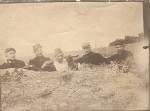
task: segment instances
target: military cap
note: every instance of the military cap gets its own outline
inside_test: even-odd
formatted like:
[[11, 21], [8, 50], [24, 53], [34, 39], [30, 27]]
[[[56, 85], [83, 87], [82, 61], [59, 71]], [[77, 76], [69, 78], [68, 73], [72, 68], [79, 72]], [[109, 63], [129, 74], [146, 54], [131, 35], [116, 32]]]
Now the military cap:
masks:
[[115, 45], [124, 45], [124, 44], [123, 40], [120, 40], [116, 41]]
[[37, 44], [33, 46], [33, 49], [34, 51], [41, 47], [41, 48], [43, 47], [39, 44]]
[[54, 51], [54, 55], [56, 56], [58, 54], [63, 53], [61, 49], [60, 48], [56, 48]]
[[87, 48], [90, 47], [90, 43], [83, 43], [82, 46], [83, 48]]
[[17, 51], [13, 48], [8, 48], [5, 50], [5, 54], [6, 53], [12, 50], [15, 52]]

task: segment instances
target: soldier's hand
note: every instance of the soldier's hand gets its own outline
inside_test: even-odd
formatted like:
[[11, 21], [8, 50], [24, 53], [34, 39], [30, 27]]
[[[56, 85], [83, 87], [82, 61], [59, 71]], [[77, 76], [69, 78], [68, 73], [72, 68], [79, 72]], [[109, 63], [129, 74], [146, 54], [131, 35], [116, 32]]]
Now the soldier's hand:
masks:
[[40, 67], [43, 68], [46, 66], [47, 66], [47, 62], [43, 62], [45, 63]]
[[33, 67], [33, 65], [27, 65], [22, 68], [27, 69]]
[[42, 64], [41, 68], [45, 68], [44, 67], [49, 65], [54, 63], [52, 62], [54, 61], [49, 60], [47, 61], [45, 61], [43, 65]]
[[45, 61], [45, 62], [48, 66], [49, 64], [53, 64], [53, 61], [51, 60]]

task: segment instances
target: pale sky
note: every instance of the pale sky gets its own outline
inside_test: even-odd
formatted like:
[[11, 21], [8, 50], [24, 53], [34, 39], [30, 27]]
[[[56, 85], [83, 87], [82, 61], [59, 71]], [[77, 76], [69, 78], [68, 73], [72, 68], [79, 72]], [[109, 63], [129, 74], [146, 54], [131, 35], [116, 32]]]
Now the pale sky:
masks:
[[66, 3], [61, 2], [59, 3], [33, 3], [27, 4], [29, 3], [21, 4], [23, 3], [13, 4], [0, 4], [0, 14], [1, 12], [0, 21], [0, 47], [2, 52], [8, 47], [14, 47], [17, 51], [17, 55], [24, 56], [33, 55], [33, 50], [32, 46], [36, 44], [36, 43], [40, 43], [43, 47], [44, 53], [53, 53], [55, 48], [59, 47], [64, 51], [80, 50], [82, 43], [89, 42], [91, 43], [92, 48], [94, 48], [96, 42], [96, 47], [108, 47], [109, 43], [119, 38], [124, 38], [126, 35], [137, 36], [138, 34], [143, 32], [143, 4], [140, 2], [132, 2], [128, 3], [118, 2], [111, 3], [107, 2], [102, 3], [102, 2], [79, 3], [79, 2], [70, 3], [64, 2]]

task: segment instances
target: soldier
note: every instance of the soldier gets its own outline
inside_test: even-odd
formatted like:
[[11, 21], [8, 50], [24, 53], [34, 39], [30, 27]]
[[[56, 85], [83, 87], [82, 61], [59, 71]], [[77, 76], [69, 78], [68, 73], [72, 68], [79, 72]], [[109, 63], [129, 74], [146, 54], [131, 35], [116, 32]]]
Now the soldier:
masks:
[[47, 71], [51, 72], [52, 71], [56, 71], [56, 69], [53, 64], [53, 60], [52, 62], [51, 59], [43, 56], [42, 47], [40, 44], [37, 44], [33, 46], [33, 49], [36, 56], [35, 58], [29, 61], [29, 68], [27, 68], [35, 71]]
[[84, 51], [84, 55], [80, 58], [74, 61], [76, 63], [77, 63], [84, 64], [82, 63], [89, 64], [98, 65], [103, 63], [108, 64], [110, 64], [110, 61], [105, 58], [100, 54], [92, 52], [91, 50], [90, 43], [86, 43], [82, 45], [83, 51]]
[[65, 71], [67, 68], [67, 63], [64, 59], [64, 55], [61, 49], [60, 48], [56, 48], [54, 51], [55, 58], [54, 65], [55, 66], [57, 71]]
[[16, 50], [13, 48], [8, 48], [5, 50], [6, 58], [7, 58], [6, 62], [4, 62], [0, 67], [0, 69], [15, 68], [22, 68], [26, 65], [25, 64], [23, 61], [15, 59]]
[[124, 50], [125, 44], [124, 46], [123, 41], [120, 41], [115, 44], [116, 51], [117, 49], [117, 54], [113, 55], [107, 59], [111, 60], [109, 61], [114, 61], [119, 62], [127, 60], [128, 58], [132, 58], [133, 60], [133, 56], [132, 52]]
[[73, 58], [70, 56], [65, 57], [66, 59], [67, 60], [64, 59], [64, 55], [61, 49], [60, 48], [56, 48], [54, 52], [55, 56], [54, 66], [55, 66], [57, 71], [64, 71], [70, 69], [71, 70], [75, 70], [76, 68], [74, 63], [73, 62]]

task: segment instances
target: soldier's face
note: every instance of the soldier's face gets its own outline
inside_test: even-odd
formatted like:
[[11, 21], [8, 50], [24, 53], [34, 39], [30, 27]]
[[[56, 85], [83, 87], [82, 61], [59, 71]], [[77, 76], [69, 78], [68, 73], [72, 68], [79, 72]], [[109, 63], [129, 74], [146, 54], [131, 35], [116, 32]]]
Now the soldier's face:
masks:
[[63, 61], [63, 57], [64, 57], [63, 53], [58, 54], [56, 56], [56, 60], [61, 63]]
[[84, 54], [88, 54], [91, 50], [91, 47], [85, 47], [87, 48], [83, 48], [83, 50]]
[[39, 48], [34, 51], [34, 52], [36, 56], [42, 56], [43, 54], [42, 48]]
[[124, 50], [124, 45], [116, 45], [115, 47], [118, 53], [119, 53]]
[[12, 60], [16, 59], [15, 58], [15, 51], [12, 50], [6, 53], [6, 55], [7, 59]]

